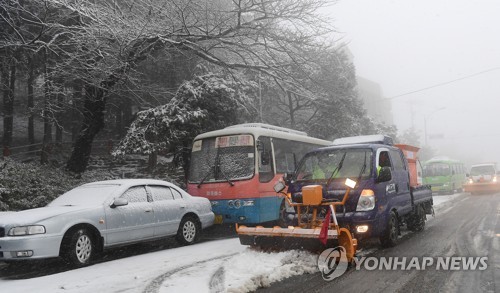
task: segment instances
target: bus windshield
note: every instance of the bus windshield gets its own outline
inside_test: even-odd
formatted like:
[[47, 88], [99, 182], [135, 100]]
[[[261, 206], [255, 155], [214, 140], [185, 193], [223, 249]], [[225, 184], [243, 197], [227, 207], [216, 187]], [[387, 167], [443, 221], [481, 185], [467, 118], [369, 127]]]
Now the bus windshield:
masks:
[[368, 149], [337, 149], [333, 150], [327, 150], [319, 152], [309, 153], [301, 162], [294, 179], [299, 181], [304, 180], [315, 180], [343, 178], [347, 178], [356, 179], [361, 175], [362, 178], [367, 177], [371, 174], [372, 150]]
[[425, 176], [429, 177], [434, 176], [447, 176], [451, 175], [451, 169], [449, 164], [443, 163], [431, 163], [433, 164], [429, 164], [424, 167], [424, 172]]
[[255, 155], [254, 138], [250, 135], [233, 135], [229, 136], [214, 137], [197, 140], [193, 143], [189, 173], [189, 182], [196, 183], [237, 180], [251, 178], [254, 173], [254, 159]]

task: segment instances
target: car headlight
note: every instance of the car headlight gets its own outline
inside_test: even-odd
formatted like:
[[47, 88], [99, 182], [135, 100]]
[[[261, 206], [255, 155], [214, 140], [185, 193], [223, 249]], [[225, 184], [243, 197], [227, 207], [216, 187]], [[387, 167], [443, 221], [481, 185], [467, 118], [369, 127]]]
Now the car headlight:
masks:
[[497, 182], [497, 177], [495, 177], [497, 176], [493, 177], [492, 182]]
[[357, 204], [356, 211], [369, 211], [374, 209], [375, 207], [375, 200], [374, 191], [370, 189], [364, 189], [362, 191]]
[[473, 179], [468, 179], [468, 183], [471, 184], [473, 183]]
[[29, 226], [21, 226], [15, 227], [10, 229], [8, 233], [9, 236], [21, 236], [28, 235], [41, 234], [45, 234], [46, 230], [44, 226], [38, 225], [31, 225]]

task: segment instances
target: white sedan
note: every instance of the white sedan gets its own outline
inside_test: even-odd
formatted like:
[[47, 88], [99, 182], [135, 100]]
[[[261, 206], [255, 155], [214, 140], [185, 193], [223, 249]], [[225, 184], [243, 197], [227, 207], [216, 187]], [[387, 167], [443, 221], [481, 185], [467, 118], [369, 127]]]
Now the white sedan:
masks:
[[164, 181], [144, 179], [125, 179], [95, 182], [83, 185], [66, 192], [45, 207], [4, 214], [0, 216], [0, 261], [10, 262], [20, 260], [62, 257], [68, 262], [76, 266], [88, 265], [97, 252], [111, 247], [152, 240], [175, 235], [177, 240], [184, 245], [193, 244], [199, 237], [201, 230], [213, 224], [214, 217], [209, 200], [199, 197], [194, 197], [172, 184]]

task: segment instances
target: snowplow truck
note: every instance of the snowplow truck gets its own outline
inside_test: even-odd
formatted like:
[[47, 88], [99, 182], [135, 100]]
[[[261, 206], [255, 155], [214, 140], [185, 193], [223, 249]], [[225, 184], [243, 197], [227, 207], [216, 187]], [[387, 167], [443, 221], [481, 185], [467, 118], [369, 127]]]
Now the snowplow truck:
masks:
[[[321, 205], [328, 204], [332, 208], [335, 219], [331, 229], [348, 233], [354, 252], [358, 241], [369, 238], [379, 238], [383, 247], [388, 247], [396, 245], [401, 234], [400, 230], [404, 226], [413, 231], [421, 231], [425, 228], [426, 215], [433, 213], [432, 191], [429, 186], [420, 185], [417, 176], [417, 155], [419, 148], [412, 146], [393, 143], [392, 138], [381, 135], [371, 135], [336, 139], [331, 146], [319, 148], [309, 152], [303, 157], [294, 173], [285, 175], [283, 179], [287, 187], [286, 195], [288, 206], [284, 225], [279, 229], [275, 228], [239, 227], [238, 233], [242, 244], [257, 244], [263, 239], [270, 241], [277, 236], [279, 240], [276, 244], [293, 239], [300, 243], [305, 234], [318, 233], [316, 229], [325, 221], [328, 209], [322, 206], [315, 208], [310, 203], [309, 186], [321, 186]], [[340, 241], [336, 235], [334, 244], [347, 245], [346, 252], [350, 249], [351, 243], [346, 244], [345, 240]], [[357, 183], [351, 188], [345, 186], [348, 179]], [[286, 228], [295, 232], [280, 234]], [[308, 224], [313, 219], [321, 221]], [[319, 243], [318, 236], [315, 240]], [[312, 235], [307, 237], [313, 239]]]

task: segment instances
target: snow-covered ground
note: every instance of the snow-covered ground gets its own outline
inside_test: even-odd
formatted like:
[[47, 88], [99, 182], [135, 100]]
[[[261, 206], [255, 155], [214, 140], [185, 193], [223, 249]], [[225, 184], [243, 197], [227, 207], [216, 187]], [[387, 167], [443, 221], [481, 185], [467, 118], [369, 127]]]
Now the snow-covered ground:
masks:
[[[18, 280], [10, 280], [0, 279], [1, 292], [33, 292], [46, 293], [63, 292], [67, 293], [84, 292], [180, 292], [184, 293], [197, 292], [250, 292], [262, 287], [291, 276], [307, 273], [313, 273], [317, 271], [317, 255], [307, 252], [300, 251], [266, 252], [255, 250], [240, 244], [237, 238], [200, 243], [186, 247], [179, 247], [96, 264], [88, 267], [35, 278]], [[455, 202], [462, 199], [465, 194], [457, 194], [448, 196], [434, 196], [434, 203], [437, 213], [444, 212]], [[371, 253], [367, 251], [361, 254]]]

